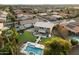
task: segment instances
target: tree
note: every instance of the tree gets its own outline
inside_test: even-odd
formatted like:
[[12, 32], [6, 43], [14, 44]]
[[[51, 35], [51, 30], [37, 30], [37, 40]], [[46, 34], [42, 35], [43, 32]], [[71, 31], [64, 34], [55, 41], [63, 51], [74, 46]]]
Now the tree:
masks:
[[18, 54], [19, 52], [19, 47], [17, 42], [16, 41], [16, 36], [18, 35], [17, 31], [13, 28], [11, 30], [7, 30], [2, 32], [2, 36], [3, 36], [5, 40], [4, 39], [5, 43], [5, 46], [1, 51], [5, 52], [4, 51], [10, 52], [8, 53], [15, 55], [13, 54]]
[[45, 47], [44, 54], [53, 55], [51, 54], [55, 55], [58, 55], [67, 54], [69, 50], [70, 50], [72, 45], [71, 44], [70, 42], [59, 37], [54, 37], [52, 38], [47, 40], [44, 44], [46, 48]]
[[[9, 52], [7, 54], [11, 53], [10, 54], [18, 54], [19, 53], [19, 45], [18, 45], [16, 38], [18, 34], [18, 32], [16, 31], [14, 22], [15, 22], [16, 19], [16, 17], [15, 17], [13, 9], [11, 8], [11, 6], [9, 8], [7, 8], [7, 10], [6, 10], [8, 14], [7, 14], [7, 17], [6, 18], [7, 18], [7, 20], [9, 20], [9, 22], [12, 22], [13, 24], [12, 25], [11, 28], [9, 30], [4, 30], [4, 31], [2, 31], [2, 35], [0, 37], [0, 43], [5, 46], [2, 49], [0, 49], [1, 53], [3, 51], [3, 52]], [[4, 44], [2, 44], [3, 42]], [[5, 54], [5, 53], [2, 53]], [[8, 22], [8, 21], [7, 21]]]
[[60, 25], [56, 25], [54, 28], [55, 32], [58, 32], [56, 34], [60, 36], [65, 39], [69, 38], [68, 37], [68, 30], [63, 27], [65, 26]]
[[10, 32], [11, 32], [11, 34], [9, 38], [10, 42], [10, 46], [9, 46], [12, 53], [13, 54], [18, 54], [19, 48], [16, 38], [18, 34], [15, 28], [12, 28]]

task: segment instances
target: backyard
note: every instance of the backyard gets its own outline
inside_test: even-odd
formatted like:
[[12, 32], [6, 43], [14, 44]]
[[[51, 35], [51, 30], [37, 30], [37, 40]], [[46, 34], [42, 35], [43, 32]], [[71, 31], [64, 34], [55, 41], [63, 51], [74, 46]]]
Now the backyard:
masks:
[[34, 40], [38, 39], [36, 37], [32, 35], [33, 34], [27, 31], [25, 31], [22, 35], [18, 35], [17, 38], [18, 41], [21, 42], [27, 41], [34, 42], [36, 41]]

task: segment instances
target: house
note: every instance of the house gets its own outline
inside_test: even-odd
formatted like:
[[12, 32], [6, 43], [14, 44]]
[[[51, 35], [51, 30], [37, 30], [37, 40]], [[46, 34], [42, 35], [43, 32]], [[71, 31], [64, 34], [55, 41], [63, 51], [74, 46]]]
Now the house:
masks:
[[52, 12], [53, 15], [59, 15], [59, 13], [57, 12]]
[[27, 15], [26, 17], [25, 12], [24, 14], [22, 10], [15, 9], [17, 10], [14, 10], [15, 14], [17, 18], [16, 20], [23, 20], [27, 19]]
[[5, 22], [4, 25], [5, 26], [9, 28], [14, 27], [12, 26], [17, 26], [18, 24], [18, 22]]
[[17, 25], [15, 26], [17, 31], [24, 30], [30, 28], [34, 27], [33, 26], [33, 20], [22, 20], [24, 21], [19, 21], [19, 24], [15, 24]]
[[0, 23], [0, 34], [3, 32], [1, 31], [3, 28], [3, 23]]
[[42, 16], [46, 16], [48, 14], [46, 13], [39, 13], [38, 15]]
[[0, 23], [0, 30], [3, 29], [3, 23]]
[[36, 22], [34, 25], [34, 33], [32, 33], [36, 36], [47, 37], [51, 37], [53, 26], [54, 28], [54, 24], [53, 24], [49, 22]]
[[53, 11], [52, 9], [47, 9], [47, 13], [49, 13]]
[[69, 39], [73, 39], [79, 41], [79, 21], [72, 20], [68, 21], [65, 21], [59, 25], [62, 26], [64, 28], [68, 31], [67, 36], [68, 34]]
[[7, 12], [1, 11], [0, 12], [0, 22], [5, 22], [6, 20]]
[[15, 9], [14, 12], [16, 15], [22, 13], [22, 10], [18, 9]]
[[64, 28], [65, 28], [70, 31], [76, 34], [79, 34], [79, 21], [69, 20], [71, 21], [69, 21], [65, 23], [63, 23]]
[[0, 33], [1, 35], [2, 31], [8, 29], [8, 27], [5, 27], [3, 23], [0, 23]]
[[17, 16], [17, 20], [23, 20], [32, 19], [33, 17], [33, 15], [31, 15], [22, 13], [20, 14], [15, 15]]
[[27, 16], [26, 16], [21, 13], [22, 14], [17, 14], [16, 17], [17, 15], [17, 20], [23, 20], [27, 19]]
[[62, 18], [62, 16], [58, 15], [53, 15], [51, 16], [49, 21], [54, 21], [63, 19]]

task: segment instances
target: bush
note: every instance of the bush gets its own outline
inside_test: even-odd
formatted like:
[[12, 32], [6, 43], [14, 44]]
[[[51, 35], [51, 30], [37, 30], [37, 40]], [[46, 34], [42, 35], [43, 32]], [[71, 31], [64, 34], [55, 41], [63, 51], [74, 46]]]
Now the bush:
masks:
[[46, 48], [45, 47], [44, 54], [47, 55], [62, 55], [63, 53], [63, 55], [68, 53], [72, 46], [71, 42], [70, 42], [59, 37], [54, 37], [50, 39], [47, 39], [49, 40], [44, 43]]
[[71, 43], [73, 45], [77, 45], [78, 43], [78, 41], [77, 40], [73, 40], [72, 38]]

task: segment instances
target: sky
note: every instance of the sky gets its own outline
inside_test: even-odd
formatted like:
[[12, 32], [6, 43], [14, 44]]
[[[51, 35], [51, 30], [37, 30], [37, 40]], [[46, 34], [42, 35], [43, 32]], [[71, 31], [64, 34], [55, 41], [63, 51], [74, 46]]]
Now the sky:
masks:
[[79, 4], [79, 0], [0, 0], [0, 4]]

